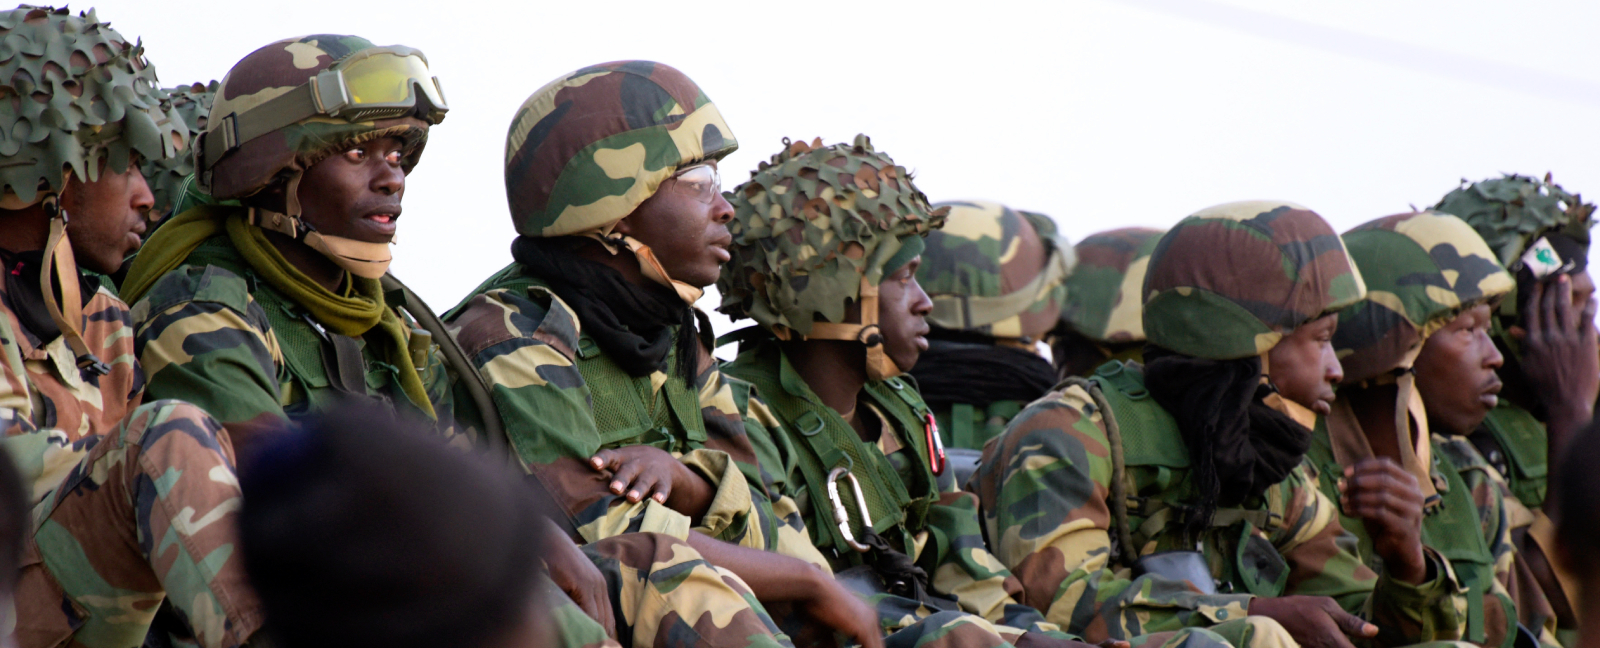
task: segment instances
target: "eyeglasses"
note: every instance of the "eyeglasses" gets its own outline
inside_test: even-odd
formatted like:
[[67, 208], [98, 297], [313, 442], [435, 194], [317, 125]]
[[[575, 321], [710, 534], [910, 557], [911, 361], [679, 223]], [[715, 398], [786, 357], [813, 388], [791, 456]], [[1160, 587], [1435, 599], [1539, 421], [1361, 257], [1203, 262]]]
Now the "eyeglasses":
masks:
[[701, 163], [681, 169], [669, 178], [673, 185], [674, 190], [687, 194], [703, 204], [712, 204], [720, 194], [722, 186], [719, 172], [715, 166], [709, 163]]

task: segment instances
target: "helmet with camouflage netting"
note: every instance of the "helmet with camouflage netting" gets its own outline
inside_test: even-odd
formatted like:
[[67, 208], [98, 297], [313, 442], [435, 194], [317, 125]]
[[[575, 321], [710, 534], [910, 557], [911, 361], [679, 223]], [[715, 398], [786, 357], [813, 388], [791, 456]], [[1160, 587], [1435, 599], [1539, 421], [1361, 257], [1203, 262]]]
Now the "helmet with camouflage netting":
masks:
[[1247, 201], [1218, 205], [1189, 216], [1163, 235], [1150, 257], [1144, 287], [1143, 323], [1149, 343], [1180, 354], [1217, 361], [1264, 355], [1296, 327], [1356, 303], [1366, 294], [1362, 279], [1336, 231], [1313, 210], [1283, 201]]
[[0, 209], [19, 210], [41, 203], [50, 218], [46, 265], [40, 273], [46, 306], [81, 368], [100, 373], [110, 370], [87, 349], [80, 332], [81, 295], [75, 280], [61, 281], [59, 299], [52, 279], [59, 274], [49, 266], [58, 266], [61, 276], [77, 275], [69, 236], [68, 216], [59, 207], [58, 196], [70, 177], [84, 183], [98, 181], [103, 173], [125, 174], [138, 159], [160, 161], [179, 156], [189, 140], [183, 122], [159, 89], [154, 67], [146, 60], [141, 42], [130, 43], [92, 10], [74, 16], [68, 9], [23, 5], [0, 17], [0, 92], [11, 100], [0, 103], [0, 154], [7, 162], [0, 170]]
[[1340, 312], [1339, 323], [1333, 339], [1348, 385], [1369, 380], [1397, 370], [1407, 370], [1425, 340], [1465, 309], [1498, 299], [1511, 292], [1515, 284], [1489, 247], [1471, 226], [1453, 215], [1430, 211], [1391, 215], [1357, 226], [1342, 237], [1368, 289], [1366, 299]]
[[1097, 343], [1123, 344], [1144, 341], [1145, 335], [1141, 319], [1142, 309], [1141, 290], [1150, 255], [1163, 234], [1161, 230], [1142, 228], [1123, 228], [1090, 235], [1076, 245], [1077, 264], [1065, 282], [1067, 295], [1060, 316], [1063, 323], [1079, 334]]
[[[739, 146], [719, 111], [697, 84], [678, 70], [660, 63], [634, 60], [613, 62], [586, 67], [562, 76], [533, 93], [518, 110], [508, 133], [505, 151], [505, 185], [513, 223], [518, 234], [526, 237], [588, 236], [614, 250], [628, 248], [638, 256], [645, 276], [675, 289], [690, 304], [700, 296], [700, 289], [669, 278], [648, 247], [631, 237], [613, 234], [612, 228], [654, 194], [663, 182], [684, 170], [724, 158]], [[707, 164], [708, 175], [716, 179], [715, 167]]]
[[943, 227], [929, 232], [917, 278], [932, 300], [934, 309], [928, 317], [929, 324], [943, 329], [976, 333], [999, 339], [1016, 340], [1029, 347], [1053, 328], [1066, 293], [1064, 282], [1075, 261], [1074, 249], [1058, 234], [1053, 220], [1042, 214], [1018, 210], [991, 201], [949, 201], [934, 206], [950, 208]]
[[323, 235], [302, 221], [297, 187], [305, 171], [318, 162], [362, 142], [394, 136], [403, 142], [401, 168], [408, 174], [420, 159], [429, 127], [442, 121], [448, 109], [438, 79], [430, 74], [426, 57], [418, 50], [403, 46], [378, 46], [359, 36], [319, 34], [280, 40], [253, 51], [233, 66], [221, 82], [195, 152], [197, 182], [209, 195], [222, 200], [248, 197], [280, 182], [284, 184], [285, 214], [275, 214], [259, 209], [251, 209], [251, 223], [300, 240], [358, 276], [376, 278], [385, 272], [392, 257], [386, 243], [373, 243]]
[[[152, 192], [155, 202], [148, 215], [153, 225], [174, 214], [173, 208], [178, 205], [189, 184], [193, 182], [194, 160], [193, 155], [179, 155], [170, 158], [158, 159], [146, 158], [141, 166], [141, 170]], [[189, 140], [193, 141], [206, 127], [207, 120], [219, 83], [214, 80], [207, 84], [197, 83], [165, 89], [170, 103], [183, 120]]]
[[[851, 144], [823, 145], [820, 138], [810, 142], [784, 140], [785, 149], [757, 167], [749, 180], [731, 192], [736, 214], [729, 225], [734, 241], [717, 286], [723, 298], [719, 310], [735, 319], [748, 317], [781, 338], [856, 340], [868, 346], [868, 376], [879, 380], [903, 372], [884, 352], [878, 325], [877, 291], [881, 280], [925, 251], [924, 237], [943, 223], [948, 208], [931, 206], [908, 172], [883, 153], [875, 151], [866, 135], [858, 135]], [[860, 322], [845, 322], [849, 305], [859, 302]]]

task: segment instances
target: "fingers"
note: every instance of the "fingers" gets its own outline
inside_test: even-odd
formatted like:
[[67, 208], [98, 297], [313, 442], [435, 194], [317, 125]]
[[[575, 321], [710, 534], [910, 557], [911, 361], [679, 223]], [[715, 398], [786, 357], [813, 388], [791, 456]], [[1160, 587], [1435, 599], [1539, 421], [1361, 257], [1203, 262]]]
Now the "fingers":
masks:
[[1574, 330], [1572, 321], [1573, 317], [1572, 308], [1572, 282], [1568, 275], [1562, 274], [1557, 279], [1558, 286], [1553, 290], [1546, 292], [1555, 293], [1549, 298], [1552, 302], [1553, 316], [1557, 331], [1564, 333]]
[[1527, 311], [1524, 315], [1526, 330], [1524, 335], [1535, 334], [1542, 332], [1545, 287], [1547, 282], [1541, 281], [1534, 281], [1527, 300]]
[[594, 593], [593, 604], [596, 608], [595, 613], [590, 615], [605, 629], [608, 636], [613, 640], [617, 639], [617, 631], [612, 608], [609, 599], [608, 592], [603, 589]]
[[621, 465], [622, 459], [622, 455], [619, 451], [610, 449], [601, 450], [589, 459], [589, 464], [592, 469], [599, 471], [615, 470]]
[[1354, 615], [1350, 614], [1339, 608], [1336, 603], [1329, 600], [1324, 607], [1324, 611], [1328, 614], [1343, 633], [1348, 637], [1368, 638], [1375, 637], [1378, 633], [1378, 627]]

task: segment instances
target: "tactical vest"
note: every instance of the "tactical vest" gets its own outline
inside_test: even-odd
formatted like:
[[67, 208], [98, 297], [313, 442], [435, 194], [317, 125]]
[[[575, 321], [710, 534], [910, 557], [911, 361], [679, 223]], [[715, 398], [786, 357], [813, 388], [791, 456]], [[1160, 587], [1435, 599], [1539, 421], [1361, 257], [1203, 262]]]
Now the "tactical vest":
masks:
[[[1464, 639], [1481, 645], [1486, 638], [1484, 597], [1492, 588], [1495, 581], [1494, 558], [1484, 537], [1475, 502], [1467, 485], [1457, 469], [1446, 458], [1436, 442], [1433, 449], [1434, 472], [1444, 475], [1446, 489], [1441, 492], [1441, 505], [1423, 518], [1421, 541], [1449, 561], [1461, 585], [1467, 590], [1468, 626]], [[1340, 500], [1335, 477], [1344, 473], [1334, 457], [1326, 425], [1320, 417], [1307, 458], [1317, 467], [1320, 474], [1318, 488], [1337, 506]], [[1372, 543], [1362, 521], [1345, 515], [1341, 509], [1341, 525], [1359, 539], [1363, 561], [1375, 571], [1382, 572], [1381, 562], [1373, 551]], [[1501, 648], [1510, 648], [1517, 637], [1516, 628], [1518, 618], [1514, 604], [1508, 596], [1498, 595], [1506, 617], [1507, 636], [1502, 639]]]
[[1127, 468], [1138, 469], [1150, 478], [1144, 492], [1130, 492], [1137, 486], [1133, 477], [1113, 478], [1112, 499], [1122, 498], [1122, 504], [1111, 502], [1114, 519], [1112, 532], [1113, 554], [1116, 561], [1130, 565], [1141, 556], [1166, 550], [1202, 550], [1222, 593], [1249, 593], [1270, 598], [1284, 593], [1289, 570], [1287, 563], [1275, 546], [1254, 532], [1258, 529], [1268, 534], [1284, 526], [1281, 514], [1272, 513], [1264, 502], [1253, 502], [1239, 508], [1217, 508], [1206, 532], [1192, 544], [1181, 531], [1186, 516], [1193, 514], [1194, 490], [1189, 478], [1190, 456], [1175, 419], [1151, 397], [1144, 384], [1142, 366], [1114, 360], [1101, 366], [1088, 381], [1070, 377], [1064, 384], [1092, 385], [1091, 395], [1100, 394], [1110, 415], [1104, 415], [1114, 462], [1120, 456], [1121, 466], [1114, 466], [1114, 475], [1122, 475]]
[[934, 411], [940, 434], [946, 448], [961, 448], [981, 450], [987, 441], [999, 435], [1009, 423], [1029, 403], [1013, 400], [995, 401], [982, 407], [964, 403], [952, 404], [948, 411]]
[[[284, 361], [277, 367], [280, 404], [291, 418], [328, 411], [351, 397], [377, 400], [389, 408], [402, 403], [421, 414], [421, 409], [412, 404], [399, 385], [398, 368], [371, 356], [364, 338], [341, 335], [316, 323], [310, 313], [258, 276], [223, 234], [209, 239], [194, 250], [184, 264], [197, 266], [212, 265], [232, 272], [244, 279], [251, 297], [266, 312], [271, 334], [278, 342]], [[413, 329], [408, 342], [414, 365], [424, 372], [441, 371], [430, 333]], [[439, 377], [426, 373], [422, 376], [423, 384], [431, 384]]]
[[1502, 398], [1496, 407], [1491, 410], [1478, 431], [1474, 433], [1475, 437], [1487, 431], [1504, 457], [1500, 458], [1489, 457], [1490, 451], [1483, 452], [1492, 464], [1501, 465], [1508, 469], [1502, 472], [1512, 492], [1522, 504], [1531, 509], [1542, 507], [1547, 493], [1549, 470], [1547, 428], [1529, 412]]
[[836, 411], [823, 404], [798, 375], [784, 369], [787, 362], [775, 344], [760, 343], [752, 361], [759, 367], [744, 366], [745, 356], [725, 369], [731, 374], [753, 384], [772, 412], [779, 418], [790, 441], [816, 523], [808, 525], [815, 545], [834, 558], [835, 567], [865, 565], [865, 555], [852, 549], [831, 514], [835, 497], [831, 497], [829, 475], [835, 468], [845, 468], [860, 485], [862, 503], [843, 479], [833, 488], [858, 541], [867, 523], [860, 519], [861, 503], [871, 517], [871, 529], [886, 539], [898, 552], [914, 554], [914, 537], [926, 528], [928, 510], [939, 498], [938, 476], [933, 471], [926, 434], [932, 413], [913, 387], [901, 377], [868, 382], [863, 389], [886, 417], [884, 434], [895, 434], [918, 458], [911, 485], [904, 481], [891, 462], [874, 444], [864, 441]]

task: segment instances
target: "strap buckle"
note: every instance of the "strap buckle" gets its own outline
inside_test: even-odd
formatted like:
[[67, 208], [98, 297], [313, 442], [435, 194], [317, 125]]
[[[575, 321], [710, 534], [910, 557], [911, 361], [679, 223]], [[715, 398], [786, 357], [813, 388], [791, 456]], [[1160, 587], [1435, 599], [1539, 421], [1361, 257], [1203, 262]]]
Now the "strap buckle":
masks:
[[837, 467], [830, 472], [827, 479], [827, 491], [832, 507], [835, 521], [846, 544], [852, 549], [861, 553], [867, 552], [872, 548], [857, 541], [850, 527], [849, 514], [838, 491], [838, 480], [842, 477], [848, 479], [857, 504], [858, 512], [869, 532], [872, 526], [871, 516], [866, 504], [857, 478], [845, 467]]

